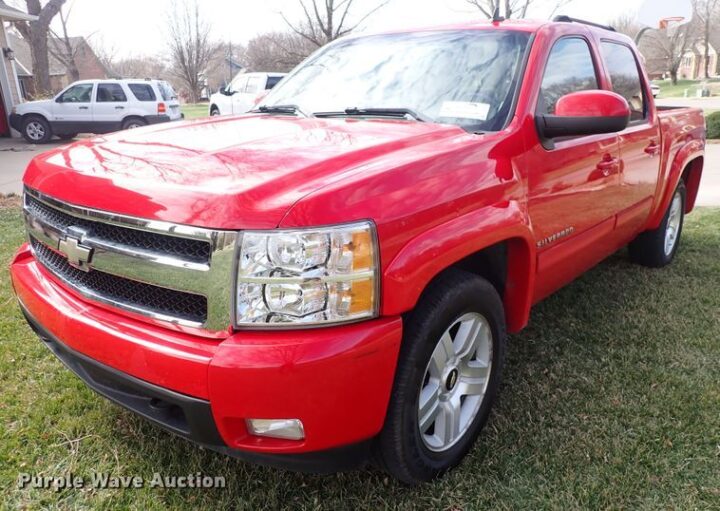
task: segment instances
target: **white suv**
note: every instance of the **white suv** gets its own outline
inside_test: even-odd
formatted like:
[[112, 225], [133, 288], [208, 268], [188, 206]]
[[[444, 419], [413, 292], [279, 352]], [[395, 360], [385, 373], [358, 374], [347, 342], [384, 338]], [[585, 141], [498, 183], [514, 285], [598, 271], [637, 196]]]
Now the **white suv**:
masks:
[[28, 142], [37, 144], [49, 141], [54, 134], [62, 139], [71, 139], [79, 133], [90, 133], [101, 134], [119, 130], [181, 119], [180, 105], [173, 89], [167, 82], [159, 80], [125, 79], [123, 80], [90, 80], [75, 82], [62, 91], [54, 99], [23, 103], [16, 106], [10, 117], [11, 126], [21, 133]]
[[239, 73], [228, 86], [211, 96], [209, 110], [210, 116], [246, 113], [252, 109], [266, 92], [274, 87], [286, 75], [282, 73], [258, 73]]

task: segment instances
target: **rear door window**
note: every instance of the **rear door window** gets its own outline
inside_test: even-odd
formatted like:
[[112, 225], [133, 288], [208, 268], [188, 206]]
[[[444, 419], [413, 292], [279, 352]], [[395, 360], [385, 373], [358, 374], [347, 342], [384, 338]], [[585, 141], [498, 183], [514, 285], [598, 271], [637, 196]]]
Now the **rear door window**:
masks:
[[120, 84], [116, 83], [102, 83], [98, 85], [96, 99], [97, 102], [126, 102], [127, 98]]
[[129, 84], [128, 86], [132, 93], [138, 101], [145, 102], [152, 102], [157, 100], [156, 96], [154, 91], [151, 85], [142, 83], [144, 84]]
[[545, 70], [538, 101], [537, 112], [543, 114], [554, 114], [557, 102], [561, 97], [574, 92], [599, 89], [597, 74], [589, 45], [585, 40], [579, 37], [569, 37], [558, 40], [552, 48]]
[[614, 92], [624, 97], [629, 103], [631, 110], [631, 122], [643, 120], [647, 117], [648, 109], [638, 63], [634, 54], [628, 46], [618, 43], [603, 41], [601, 45], [601, 51], [609, 72]]

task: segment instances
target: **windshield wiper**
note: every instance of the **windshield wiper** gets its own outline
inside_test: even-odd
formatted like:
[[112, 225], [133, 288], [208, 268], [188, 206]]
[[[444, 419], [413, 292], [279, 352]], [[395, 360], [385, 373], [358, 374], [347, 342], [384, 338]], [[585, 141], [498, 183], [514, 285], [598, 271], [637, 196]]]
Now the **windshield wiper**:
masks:
[[361, 116], [367, 116], [388, 117], [400, 119], [407, 119], [408, 117], [420, 122], [433, 122], [429, 118], [408, 108], [362, 108], [352, 107], [340, 112], [318, 112], [314, 114], [317, 117]]
[[299, 106], [292, 104], [284, 104], [282, 105], [270, 105], [272, 106], [262, 105], [252, 111], [253, 113], [257, 112], [271, 114], [280, 114], [299, 115], [306, 118], [311, 116], [304, 112]]

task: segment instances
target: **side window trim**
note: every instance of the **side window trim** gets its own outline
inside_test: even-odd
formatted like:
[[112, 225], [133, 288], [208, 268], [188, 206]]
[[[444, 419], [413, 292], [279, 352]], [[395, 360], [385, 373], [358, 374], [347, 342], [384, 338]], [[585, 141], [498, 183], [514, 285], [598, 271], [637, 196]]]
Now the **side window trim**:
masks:
[[[644, 115], [643, 119], [632, 120], [628, 125], [628, 127], [632, 127], [650, 123], [650, 107], [647, 89], [650, 85], [646, 82], [646, 78], [641, 65], [638, 59], [638, 56], [631, 46], [623, 42], [611, 39], [604, 38], [599, 42], [602, 44], [604, 43], [613, 44], [627, 48], [634, 59], [641, 87], [641, 91], [643, 96], [643, 105]], [[612, 93], [614, 88], [612, 81], [612, 73], [606, 59], [602, 53], [602, 47], [600, 47], [602, 60], [607, 70], [607, 77]]]
[[593, 50], [593, 46], [589, 38], [584, 34], [577, 33], [562, 36], [553, 41], [544, 63], [536, 101], [534, 109], [534, 114], [537, 114], [541, 98], [542, 86], [553, 51], [558, 43], [561, 41], [569, 39], [578, 39], [583, 41], [587, 46], [592, 63], [595, 76], [596, 84], [600, 90], [602, 87], [602, 81], [599, 69], [597, 58]]

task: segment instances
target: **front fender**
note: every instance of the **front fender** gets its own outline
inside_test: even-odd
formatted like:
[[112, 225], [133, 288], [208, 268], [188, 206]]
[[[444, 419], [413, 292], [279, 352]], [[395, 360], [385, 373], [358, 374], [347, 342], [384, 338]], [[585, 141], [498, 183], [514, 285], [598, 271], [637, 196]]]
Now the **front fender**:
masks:
[[383, 275], [382, 310], [384, 315], [398, 315], [412, 309], [431, 280], [442, 271], [468, 256], [483, 249], [501, 242], [508, 242], [507, 280], [504, 300], [509, 331], [514, 332], [524, 327], [527, 322], [532, 298], [531, 293], [535, 271], [535, 258], [534, 240], [526, 214], [516, 201], [509, 202], [476, 210], [433, 228], [414, 238], [404, 246], [386, 268]]

